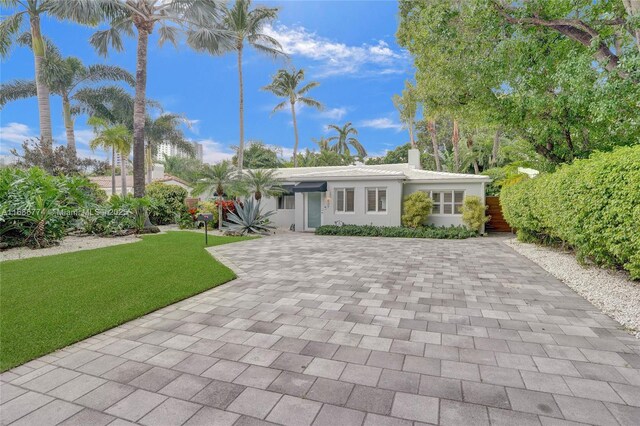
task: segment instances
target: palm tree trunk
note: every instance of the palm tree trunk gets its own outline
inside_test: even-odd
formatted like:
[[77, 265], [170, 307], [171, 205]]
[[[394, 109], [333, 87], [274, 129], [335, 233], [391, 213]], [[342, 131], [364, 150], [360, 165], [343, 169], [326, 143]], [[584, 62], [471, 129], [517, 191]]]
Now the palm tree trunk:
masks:
[[146, 112], [146, 94], [147, 60], [148, 37], [150, 31], [146, 28], [145, 23], [137, 24], [138, 34], [138, 38], [136, 68], [136, 78], [133, 125], [134, 129], [133, 154], [133, 176], [134, 196], [140, 198], [144, 196], [145, 192], [144, 141], [144, 136]]
[[126, 163], [127, 159], [123, 153], [120, 153], [120, 157], [121, 179], [121, 189], [122, 195], [124, 198], [127, 194], [127, 182], [126, 175], [127, 177], [126, 167]]
[[63, 115], [65, 128], [66, 132], [67, 142], [67, 147], [69, 151], [75, 160], [76, 156], [76, 144], [75, 139], [73, 117], [72, 119], [70, 103], [66, 93], [63, 97]]
[[38, 104], [40, 133], [41, 143], [46, 147], [51, 149], [53, 144], [49, 90], [42, 78], [42, 73], [43, 61], [46, 53], [44, 41], [40, 29], [40, 19], [38, 15], [31, 15], [30, 22], [32, 41], [32, 47], [35, 63], [35, 75]]
[[298, 134], [297, 123], [295, 111], [295, 105], [292, 101], [290, 104], [291, 105], [291, 109], [293, 122], [295, 141], [294, 140], [293, 159], [293, 166], [297, 168], [297, 155], [299, 139]]
[[473, 159], [472, 162], [474, 169], [474, 173], [476, 174], [480, 174], [479, 166], [476, 157], [475, 159], [475, 154], [473, 154], [473, 146], [474, 142], [473, 141], [473, 137], [469, 135], [468, 137], [467, 135], [467, 146], [472, 152]]
[[116, 194], [116, 178], [115, 174], [116, 164], [116, 157], [115, 147], [112, 147], [112, 168], [111, 172], [112, 182], [112, 192], [111, 194], [112, 196]]
[[454, 164], [455, 172], [458, 173], [460, 168], [459, 153], [459, 130], [458, 121], [454, 119], [453, 124], [452, 142], [454, 154]]
[[491, 165], [495, 167], [497, 165], [498, 157], [498, 153], [500, 145], [500, 138], [502, 133], [502, 129], [498, 128], [496, 131], [494, 138], [492, 150]]
[[411, 148], [416, 148], [416, 146], [414, 136], [414, 125], [413, 120], [409, 120], [408, 127]]
[[222, 195], [219, 195], [218, 212], [218, 228], [220, 232], [222, 229], [223, 212], [222, 207]]
[[436, 125], [435, 120], [428, 120], [428, 126], [429, 132], [431, 136], [432, 145], [434, 157], [436, 167], [436, 171], [441, 171], [441, 167], [439, 153], [436, 130]]
[[237, 156], [238, 168], [240, 171], [243, 169], [244, 147], [244, 119], [243, 115], [244, 105], [243, 74], [242, 69], [242, 44], [240, 43], [238, 47], [238, 65], [239, 87], [239, 141], [238, 152]]

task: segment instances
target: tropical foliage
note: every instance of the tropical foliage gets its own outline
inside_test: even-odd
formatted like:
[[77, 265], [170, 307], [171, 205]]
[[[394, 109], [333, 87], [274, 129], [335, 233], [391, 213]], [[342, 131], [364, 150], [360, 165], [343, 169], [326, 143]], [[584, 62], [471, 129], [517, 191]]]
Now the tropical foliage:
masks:
[[350, 146], [355, 149], [357, 156], [363, 159], [366, 155], [366, 150], [356, 137], [358, 135], [358, 131], [353, 127], [351, 121], [341, 126], [331, 124], [327, 126], [329, 130], [333, 130], [337, 132], [337, 135], [329, 137], [327, 140], [329, 143], [335, 141], [334, 145], [330, 149], [342, 155], [346, 154], [351, 155]]
[[490, 217], [485, 214], [487, 207], [478, 196], [466, 196], [463, 200], [463, 204], [461, 208], [462, 219], [466, 226], [470, 229], [477, 232], [481, 231], [483, 225], [489, 221]]
[[260, 201], [254, 201], [251, 197], [243, 203], [235, 202], [235, 212], [231, 212], [227, 214], [227, 220], [223, 222], [224, 226], [234, 233], [242, 235], [249, 234], [266, 234], [276, 228], [270, 222], [269, 217], [275, 213], [274, 211], [262, 212], [260, 206]]
[[253, 196], [256, 201], [260, 201], [263, 195], [270, 197], [276, 197], [285, 192], [281, 185], [281, 180], [277, 178], [273, 169], [257, 169], [255, 170], [249, 170], [242, 176], [241, 181], [242, 190], [245, 194]]
[[500, 195], [504, 216], [508, 223], [518, 230], [518, 237], [522, 240], [564, 244], [576, 250], [579, 258], [592, 260], [598, 264], [626, 268], [636, 280], [640, 278], [640, 190], [640, 146], [615, 149], [613, 153], [598, 153], [585, 160], [576, 160], [573, 164], [560, 167], [556, 172], [542, 175], [513, 185], [503, 187]]
[[406, 197], [403, 204], [402, 225], [411, 228], [417, 228], [425, 225], [426, 221], [432, 210], [433, 202], [431, 198], [423, 191], [418, 191]]
[[186, 211], [185, 199], [188, 194], [186, 190], [180, 186], [176, 185], [171, 185], [158, 182], [147, 185], [146, 190], [146, 196], [150, 202], [148, 213], [151, 222], [157, 225], [163, 225], [172, 223], [176, 223], [178, 218]]

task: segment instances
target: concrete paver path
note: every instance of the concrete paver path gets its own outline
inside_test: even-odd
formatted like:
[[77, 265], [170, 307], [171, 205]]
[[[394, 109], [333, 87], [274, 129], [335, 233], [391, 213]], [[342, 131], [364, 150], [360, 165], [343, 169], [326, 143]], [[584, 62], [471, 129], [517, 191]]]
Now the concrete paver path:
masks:
[[285, 235], [215, 247], [211, 252], [239, 274], [238, 279], [2, 374], [0, 423], [16, 425], [254, 425], [259, 424], [312, 425], [558, 425], [563, 424], [640, 425], [640, 343], [581, 297], [533, 263], [509, 249], [498, 237], [460, 241], [322, 237], [310, 235]]

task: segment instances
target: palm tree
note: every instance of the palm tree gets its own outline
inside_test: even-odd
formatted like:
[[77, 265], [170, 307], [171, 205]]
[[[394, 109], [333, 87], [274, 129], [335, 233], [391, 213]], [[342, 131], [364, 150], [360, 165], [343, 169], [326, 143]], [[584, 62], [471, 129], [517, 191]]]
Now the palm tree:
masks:
[[[109, 45], [119, 51], [123, 50], [122, 34], [132, 35], [134, 26], [137, 32], [136, 78], [133, 120], [133, 159], [134, 197], [143, 197], [145, 190], [145, 140], [147, 59], [148, 39], [156, 24], [159, 24], [159, 44], [169, 41], [176, 45], [180, 34], [187, 33], [187, 43], [193, 46], [200, 46], [217, 36], [218, 32], [216, 24], [219, 20], [222, 4], [220, 0], [200, 0], [196, 1], [174, 0], [103, 0], [99, 3], [110, 21], [109, 28], [95, 33], [89, 40], [102, 56], [108, 54]], [[81, 7], [87, 2], [75, 0]]]
[[222, 203], [223, 195], [225, 192], [225, 187], [231, 186], [235, 183], [237, 175], [232, 165], [227, 161], [222, 162], [211, 166], [206, 166], [203, 171], [203, 176], [197, 183], [192, 193], [196, 196], [205, 193], [215, 193], [218, 197], [219, 202], [218, 205], [218, 227], [221, 231], [222, 225]]
[[440, 156], [439, 147], [437, 139], [436, 127], [436, 123], [435, 119], [429, 119], [427, 122], [427, 128], [431, 138], [433, 153], [435, 163], [436, 167], [436, 171], [442, 171], [440, 160]]
[[247, 171], [243, 178], [244, 184], [243, 186], [247, 192], [254, 195], [256, 201], [260, 201], [263, 195], [266, 195], [272, 197], [281, 195], [285, 192], [281, 185], [281, 181], [275, 175], [275, 169], [257, 169]]
[[157, 154], [157, 150], [160, 144], [167, 143], [175, 147], [181, 152], [190, 157], [195, 157], [195, 149], [192, 143], [187, 140], [179, 125], [189, 123], [182, 115], [170, 113], [165, 113], [154, 119], [148, 116], [145, 126], [146, 151], [147, 167], [147, 184], [152, 182], [153, 159]]
[[269, 91], [277, 96], [286, 99], [274, 107], [272, 114], [285, 108], [289, 104], [291, 109], [295, 138], [293, 154], [294, 167], [297, 167], [297, 156], [299, 140], [298, 134], [295, 105], [299, 102], [304, 105], [322, 110], [323, 106], [320, 102], [305, 95], [312, 89], [318, 86], [319, 82], [309, 82], [298, 90], [298, 86], [304, 79], [304, 69], [297, 70], [294, 68], [290, 71], [281, 68], [273, 78], [272, 82], [261, 89]]
[[416, 87], [406, 80], [405, 85], [405, 89], [402, 91], [402, 95], [394, 95], [392, 99], [395, 106], [399, 113], [401, 121], [408, 130], [410, 139], [411, 147], [416, 149], [415, 137], [414, 139], [415, 126], [415, 122], [417, 111], [417, 105], [418, 103]]
[[130, 130], [125, 126], [120, 124], [116, 125], [109, 124], [106, 120], [98, 117], [89, 117], [88, 124], [95, 128], [96, 137], [90, 141], [89, 146], [93, 150], [101, 148], [112, 151], [112, 194], [116, 193], [115, 172], [115, 161], [116, 153], [120, 155], [120, 159], [122, 195], [123, 197], [127, 194], [126, 171], [126, 160], [130, 152], [132, 140]]
[[201, 50], [205, 50], [215, 55], [219, 55], [228, 51], [233, 51], [237, 52], [239, 91], [239, 142], [237, 167], [240, 172], [243, 168], [245, 143], [244, 138], [244, 98], [243, 75], [243, 53], [245, 41], [255, 49], [272, 57], [283, 55], [282, 47], [277, 40], [263, 32], [264, 26], [276, 19], [279, 9], [259, 6], [251, 10], [251, 0], [236, 0], [232, 8], [226, 8], [221, 24], [220, 38], [209, 41], [206, 45], [198, 46]]
[[[2, 0], [3, 10], [15, 9], [14, 14], [4, 18], [0, 24], [0, 56], [5, 57], [9, 54], [13, 37], [21, 31], [23, 20], [28, 17], [34, 60], [36, 91], [38, 102], [40, 137], [43, 144], [51, 148], [53, 141], [49, 93], [49, 88], [43, 79], [43, 64], [46, 58], [48, 49], [41, 30], [40, 20], [42, 15], [52, 15], [60, 18], [73, 20], [82, 23], [95, 23], [102, 13], [96, 2], [72, 0]], [[82, 8], [83, 14], [72, 13], [72, 9]]]
[[[88, 83], [103, 81], [123, 81], [132, 86], [135, 84], [135, 79], [129, 72], [120, 67], [100, 64], [86, 67], [78, 58], [72, 57], [62, 58], [52, 53], [43, 65], [43, 77], [51, 92], [61, 96], [63, 106], [62, 110], [67, 139], [67, 146], [74, 157], [76, 150], [73, 111], [72, 104], [79, 89]], [[16, 80], [0, 86], [0, 107], [10, 101], [37, 96], [37, 82], [32, 80]], [[74, 108], [78, 108], [77, 104]]]
[[366, 150], [356, 137], [349, 135], [358, 135], [358, 131], [353, 127], [351, 121], [342, 126], [334, 125], [328, 125], [327, 127], [338, 132], [338, 135], [328, 138], [328, 142], [335, 141], [337, 142], [330, 148], [334, 151], [340, 154], [347, 154], [352, 155], [349, 146], [350, 144], [357, 152], [357, 154], [361, 159], [367, 156]]
[[330, 150], [330, 140], [324, 137], [322, 137], [318, 139], [312, 137], [312, 141], [317, 145], [318, 145], [320, 151], [326, 151]]

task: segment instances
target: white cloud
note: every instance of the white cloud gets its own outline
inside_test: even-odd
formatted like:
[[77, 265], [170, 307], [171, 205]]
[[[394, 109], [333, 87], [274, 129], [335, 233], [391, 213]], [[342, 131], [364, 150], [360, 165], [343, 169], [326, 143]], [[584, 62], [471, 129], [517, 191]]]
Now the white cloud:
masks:
[[364, 127], [378, 129], [392, 129], [398, 132], [402, 130], [403, 128], [402, 124], [395, 122], [389, 118], [377, 118], [373, 119], [365, 120], [359, 123], [359, 127]]
[[330, 108], [320, 112], [318, 115], [323, 118], [325, 118], [333, 120], [340, 120], [345, 116], [347, 112], [347, 108], [345, 107], [339, 107], [335, 108]]
[[26, 125], [21, 123], [12, 122], [4, 126], [0, 127], [0, 143], [7, 143], [20, 144], [29, 138], [33, 138], [38, 136], [35, 132]]
[[367, 75], [376, 75], [394, 73], [399, 69], [407, 68], [410, 63], [409, 57], [405, 51], [395, 51], [383, 40], [378, 40], [377, 44], [348, 45], [344, 43], [333, 41], [308, 30], [302, 26], [289, 27], [285, 25], [266, 26], [264, 32], [278, 40], [281, 44], [285, 53], [292, 56], [300, 56], [320, 63], [315, 73], [321, 77], [350, 74]]
[[225, 160], [230, 160], [234, 154], [230, 149], [219, 142], [212, 139], [205, 139], [203, 140], [198, 140], [197, 142], [203, 145], [203, 162], [211, 164], [218, 163]]

